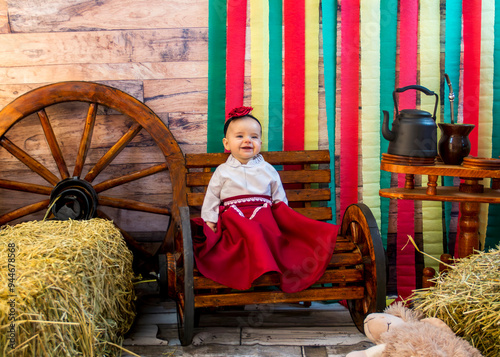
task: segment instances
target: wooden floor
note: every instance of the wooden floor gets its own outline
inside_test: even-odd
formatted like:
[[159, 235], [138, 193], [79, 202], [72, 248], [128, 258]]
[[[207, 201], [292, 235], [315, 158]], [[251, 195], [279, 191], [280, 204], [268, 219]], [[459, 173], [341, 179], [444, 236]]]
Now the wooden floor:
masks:
[[[344, 356], [351, 351], [364, 349], [374, 345], [354, 326], [347, 309], [337, 303], [314, 303], [309, 307], [291, 304], [259, 305], [246, 306], [242, 308], [202, 314], [191, 346], [185, 347], [180, 345], [177, 334], [177, 321], [174, 301], [160, 301], [155, 283], [145, 283], [138, 287], [138, 313], [133, 327], [127, 335], [123, 345], [124, 348], [142, 357], [191, 356], [215, 356], [330, 357]], [[130, 353], [124, 353], [125, 357], [135, 356]]]

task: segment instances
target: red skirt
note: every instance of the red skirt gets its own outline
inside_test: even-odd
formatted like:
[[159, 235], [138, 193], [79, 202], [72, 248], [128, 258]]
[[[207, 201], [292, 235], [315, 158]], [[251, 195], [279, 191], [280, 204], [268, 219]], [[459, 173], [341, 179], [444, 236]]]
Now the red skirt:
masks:
[[230, 198], [232, 204], [219, 206], [219, 219], [217, 223], [217, 232], [212, 231], [200, 217], [192, 220], [194, 255], [197, 268], [206, 277], [231, 288], [242, 290], [249, 289], [253, 281], [265, 273], [274, 271], [281, 274], [281, 290], [288, 293], [300, 291], [314, 284], [324, 273], [333, 253], [339, 226], [310, 219], [296, 212], [283, 202], [275, 204], [262, 202], [262, 197], [252, 201], [247, 195]]

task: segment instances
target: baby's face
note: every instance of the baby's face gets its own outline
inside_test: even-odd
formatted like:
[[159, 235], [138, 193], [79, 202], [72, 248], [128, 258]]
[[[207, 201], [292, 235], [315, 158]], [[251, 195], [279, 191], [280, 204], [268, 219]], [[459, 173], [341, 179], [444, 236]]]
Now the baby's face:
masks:
[[243, 117], [232, 121], [229, 125], [226, 136], [223, 140], [223, 143], [226, 150], [229, 150], [234, 157], [243, 164], [245, 164], [260, 152], [262, 143], [261, 138], [261, 128], [258, 122], [252, 118], [248, 117]]

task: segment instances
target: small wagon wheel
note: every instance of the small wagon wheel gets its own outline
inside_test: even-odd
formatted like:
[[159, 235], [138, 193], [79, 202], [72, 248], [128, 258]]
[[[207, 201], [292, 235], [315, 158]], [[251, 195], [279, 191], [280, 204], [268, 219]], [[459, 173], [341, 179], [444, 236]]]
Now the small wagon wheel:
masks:
[[361, 253], [364, 270], [365, 293], [363, 299], [348, 300], [348, 307], [352, 318], [358, 329], [364, 333], [363, 323], [367, 314], [384, 310], [386, 302], [386, 264], [385, 253], [376, 221], [368, 207], [364, 203], [350, 205], [346, 210], [344, 214], [341, 226], [341, 235], [351, 238]]
[[[47, 209], [56, 196], [60, 197], [71, 190], [71, 197], [78, 206], [89, 204], [81, 210], [86, 214], [108, 218], [99, 208], [106, 206], [137, 212], [153, 213], [168, 216], [173, 215], [176, 222], [179, 218], [178, 208], [172, 207], [172, 213], [166, 205], [153, 204], [124, 197], [107, 197], [105, 191], [112, 188], [169, 170], [173, 191], [173, 200], [181, 204], [186, 200], [180, 189], [185, 179], [184, 159], [180, 149], [170, 131], [156, 114], [144, 104], [121, 90], [97, 83], [76, 81], [57, 83], [41, 87], [24, 94], [6, 106], [0, 113], [0, 145], [37, 175], [43, 178], [48, 184], [36, 184], [0, 178], [0, 189], [19, 191], [45, 197], [34, 203], [23, 206], [6, 213], [0, 214], [0, 225], [6, 224], [22, 217]], [[45, 109], [53, 105], [66, 102], [85, 102], [89, 104], [72, 174], [63, 156], [61, 142], [55, 135], [53, 125]], [[118, 155], [137, 135], [143, 129], [147, 131], [165, 158], [165, 162], [128, 173], [123, 173], [95, 184], [94, 179], [109, 166]], [[98, 107], [107, 107], [131, 119], [132, 124], [128, 129], [104, 155], [84, 174], [83, 170], [92, 141]], [[40, 162], [9, 139], [9, 131], [15, 124], [32, 115], [38, 115], [45, 139], [52, 155], [47, 161]], [[133, 249], [149, 256], [153, 254], [144, 249], [130, 234], [122, 229], [125, 239]], [[168, 228], [167, 236], [160, 247], [165, 251], [167, 244], [167, 237], [173, 237], [173, 226]], [[48, 169], [46, 163], [53, 160], [59, 173], [55, 174]]]
[[179, 283], [177, 286], [176, 298], [177, 310], [178, 332], [180, 341], [183, 346], [187, 346], [191, 344], [193, 338], [196, 315], [195, 308], [194, 285], [194, 256], [191, 232], [189, 207], [185, 206], [180, 208], [181, 223], [183, 243], [183, 266], [180, 270], [181, 276], [178, 275]]

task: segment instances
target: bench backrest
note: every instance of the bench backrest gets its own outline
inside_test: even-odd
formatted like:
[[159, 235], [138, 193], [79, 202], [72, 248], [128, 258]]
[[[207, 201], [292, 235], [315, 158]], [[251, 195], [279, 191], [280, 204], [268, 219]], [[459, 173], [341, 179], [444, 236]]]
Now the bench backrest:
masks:
[[[330, 164], [330, 155], [328, 150], [308, 150], [306, 151], [285, 151], [261, 152], [266, 161], [273, 165], [286, 165], [281, 168], [277, 168], [284, 186], [290, 206], [307, 217], [318, 220], [327, 220], [332, 219], [332, 209], [325, 204], [330, 200], [331, 194], [327, 184], [331, 179], [331, 174], [329, 168], [318, 168], [318, 164]], [[186, 183], [188, 188], [187, 201], [189, 206], [200, 208], [203, 202], [206, 189], [212, 175], [212, 169], [225, 162], [229, 153], [210, 153], [208, 154], [185, 154], [186, 166], [188, 170]]]

